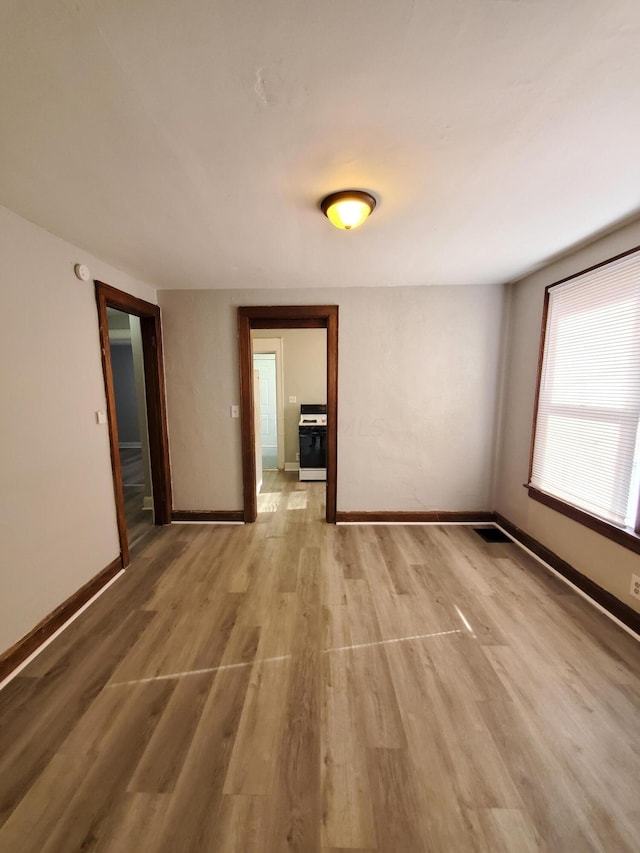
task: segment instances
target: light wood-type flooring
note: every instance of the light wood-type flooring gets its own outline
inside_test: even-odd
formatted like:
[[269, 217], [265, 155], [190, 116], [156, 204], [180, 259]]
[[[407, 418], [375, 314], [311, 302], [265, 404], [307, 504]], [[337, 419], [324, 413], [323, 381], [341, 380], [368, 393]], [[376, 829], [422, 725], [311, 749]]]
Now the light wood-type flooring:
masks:
[[327, 526], [323, 521], [324, 483], [298, 483], [293, 474], [266, 477], [257, 524], [244, 526], [173, 525], [159, 530], [124, 575], [0, 693], [0, 851], [14, 853], [234, 851], [241, 853], [380, 851], [395, 853], [487, 851], [574, 853], [640, 850], [640, 645], [512, 544], [485, 544], [471, 528], [458, 526]]

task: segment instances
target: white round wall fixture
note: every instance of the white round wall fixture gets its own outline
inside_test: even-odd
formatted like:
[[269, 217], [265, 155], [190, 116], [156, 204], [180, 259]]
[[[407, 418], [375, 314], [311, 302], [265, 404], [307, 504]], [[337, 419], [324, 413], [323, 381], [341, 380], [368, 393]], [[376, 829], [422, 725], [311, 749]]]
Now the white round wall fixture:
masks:
[[89, 281], [91, 274], [89, 268], [84, 264], [75, 264], [74, 268], [75, 276], [82, 281]]

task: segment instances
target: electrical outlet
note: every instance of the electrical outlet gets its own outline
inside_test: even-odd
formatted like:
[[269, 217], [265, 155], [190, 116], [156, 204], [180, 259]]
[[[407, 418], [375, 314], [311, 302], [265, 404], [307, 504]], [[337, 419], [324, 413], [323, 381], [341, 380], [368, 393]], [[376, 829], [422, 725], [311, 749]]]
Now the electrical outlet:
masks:
[[632, 574], [631, 579], [631, 585], [630, 589], [631, 595], [640, 600], [640, 576]]
[[299, 461], [300, 457], [300, 455], [298, 451], [296, 454], [296, 461]]

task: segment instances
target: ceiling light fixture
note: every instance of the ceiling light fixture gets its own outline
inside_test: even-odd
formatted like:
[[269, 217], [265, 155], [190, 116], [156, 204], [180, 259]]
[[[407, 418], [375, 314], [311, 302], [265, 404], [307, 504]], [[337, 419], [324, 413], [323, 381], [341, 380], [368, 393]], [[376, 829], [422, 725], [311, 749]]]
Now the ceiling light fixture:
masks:
[[376, 205], [376, 199], [367, 192], [359, 190], [344, 190], [327, 195], [322, 201], [320, 206], [323, 212], [334, 226], [341, 229], [351, 230], [361, 225], [371, 213]]

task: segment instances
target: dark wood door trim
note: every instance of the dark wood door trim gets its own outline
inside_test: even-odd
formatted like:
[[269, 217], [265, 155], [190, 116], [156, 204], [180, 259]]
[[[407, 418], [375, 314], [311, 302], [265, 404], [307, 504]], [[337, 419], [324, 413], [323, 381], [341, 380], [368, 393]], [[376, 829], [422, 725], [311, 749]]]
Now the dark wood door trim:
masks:
[[251, 329], [306, 328], [327, 328], [327, 465], [326, 504], [326, 520], [330, 523], [336, 523], [337, 471], [337, 414], [338, 392], [338, 305], [323, 306], [255, 306], [238, 308], [238, 336], [239, 340], [242, 452], [244, 507], [244, 522], [253, 523], [257, 517], [254, 410]]
[[95, 281], [95, 287], [102, 361], [104, 374], [113, 479], [122, 566], [129, 565], [129, 555], [124, 504], [124, 496], [119, 452], [112, 365], [110, 352], [107, 308], [113, 308], [140, 317], [145, 379], [145, 389], [154, 508], [154, 524], [159, 525], [169, 524], [171, 520], [171, 488], [161, 323], [159, 306], [128, 294], [99, 281]]

